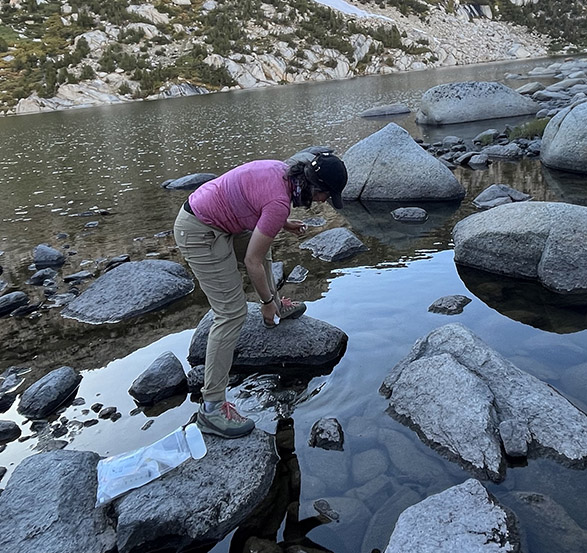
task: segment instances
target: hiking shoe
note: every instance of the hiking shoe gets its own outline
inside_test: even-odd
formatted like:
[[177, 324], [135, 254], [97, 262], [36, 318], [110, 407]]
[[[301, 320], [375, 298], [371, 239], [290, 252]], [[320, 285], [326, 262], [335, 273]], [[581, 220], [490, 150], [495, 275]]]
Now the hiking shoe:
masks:
[[280, 319], [296, 319], [302, 316], [306, 310], [306, 306], [304, 302], [293, 301], [288, 298], [282, 298], [280, 308]]
[[238, 413], [234, 404], [227, 402], [223, 402], [210, 412], [205, 411], [204, 405], [201, 406], [197, 418], [197, 425], [201, 432], [216, 435], [225, 438], [238, 438], [248, 434], [255, 428], [255, 423], [250, 419], [242, 416]]

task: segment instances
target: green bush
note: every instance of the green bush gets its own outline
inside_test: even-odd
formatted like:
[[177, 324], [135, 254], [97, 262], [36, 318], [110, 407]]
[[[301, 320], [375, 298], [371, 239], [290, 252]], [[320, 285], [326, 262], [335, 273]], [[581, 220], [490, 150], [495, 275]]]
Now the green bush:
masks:
[[80, 75], [80, 79], [83, 80], [89, 80], [94, 78], [95, 77], [95, 73], [91, 66], [84, 64], [81, 71]]
[[550, 120], [550, 118], [539, 118], [541, 119], [536, 119], [510, 129], [507, 133], [508, 139], [513, 140], [518, 138], [531, 139], [539, 138], [543, 135], [545, 128]]

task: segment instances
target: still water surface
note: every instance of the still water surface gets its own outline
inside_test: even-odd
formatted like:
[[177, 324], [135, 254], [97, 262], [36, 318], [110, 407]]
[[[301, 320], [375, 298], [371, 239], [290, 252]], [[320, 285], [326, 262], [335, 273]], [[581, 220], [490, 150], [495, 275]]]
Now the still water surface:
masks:
[[[326, 206], [315, 210], [333, 225], [347, 224], [371, 249], [349, 261], [327, 264], [313, 259], [285, 237], [277, 241], [275, 257], [285, 262], [287, 272], [299, 263], [311, 270], [308, 280], [287, 292], [308, 301], [308, 314], [337, 326], [349, 335], [347, 352], [330, 374], [307, 379], [308, 392], [293, 413], [297, 461], [301, 473], [300, 520], [316, 514], [311, 503], [325, 497], [341, 514], [341, 522], [322, 525], [306, 533], [309, 540], [338, 553], [384, 549], [398, 515], [408, 506], [467, 479], [470, 475], [422, 444], [415, 434], [389, 417], [378, 388], [390, 369], [408, 353], [413, 343], [439, 325], [461, 322], [519, 367], [551, 385], [581, 409], [587, 410], [587, 318], [585, 306], [565, 306], [536, 286], [458, 270], [454, 265], [450, 233], [456, 222], [474, 211], [470, 200], [495, 181], [532, 194], [535, 200], [564, 201], [587, 205], [587, 180], [546, 170], [536, 161], [493, 164], [488, 171], [455, 171], [468, 193], [461, 205], [426, 206], [431, 215], [426, 224], [416, 227], [395, 223], [390, 215], [393, 204], [350, 205], [339, 215]], [[14, 118], [0, 119], [0, 262], [5, 271], [1, 278], [16, 285], [30, 275], [31, 250], [40, 242], [69, 246], [72, 255], [63, 274], [94, 266], [98, 258], [128, 253], [136, 260], [152, 254], [177, 259], [170, 237], [153, 238], [171, 227], [177, 210], [187, 193], [161, 190], [160, 182], [195, 172], [224, 172], [235, 165], [256, 158], [285, 158], [307, 145], [328, 144], [340, 153], [393, 120], [416, 137], [432, 143], [451, 133], [469, 139], [484, 129], [517, 122], [501, 120], [433, 129], [416, 126], [413, 116], [362, 120], [357, 114], [375, 105], [402, 102], [415, 111], [423, 91], [439, 83], [469, 80], [498, 80], [515, 87], [525, 81], [504, 81], [505, 73], [522, 73], [549, 60], [494, 64], [256, 90]], [[95, 402], [116, 406], [123, 416], [118, 422], [103, 421], [89, 428], [71, 426], [66, 437], [72, 449], [91, 449], [107, 456], [150, 443], [185, 423], [195, 408], [190, 398], [181, 397], [131, 416], [135, 406], [127, 392], [131, 382], [163, 351], [173, 351], [184, 363], [193, 329], [207, 308], [199, 291], [163, 312], [144, 317], [135, 324], [96, 329], [60, 319], [56, 310], [43, 314], [39, 322], [1, 320], [7, 338], [0, 354], [0, 371], [13, 364], [46, 370], [68, 363], [84, 371], [79, 394], [87, 405], [67, 408], [63, 416], [81, 422], [96, 416], [83, 411]], [[511, 467], [503, 484], [484, 483], [505, 505], [513, 505], [511, 492], [528, 491], [546, 494], [563, 507], [568, 524], [575, 525], [573, 546], [561, 547], [557, 532], [531, 514], [518, 511], [527, 552], [587, 551], [587, 478], [584, 471], [571, 470], [549, 460], [530, 460], [527, 466]], [[344, 452], [315, 450], [307, 446], [311, 425], [322, 416], [336, 416], [345, 431]], [[449, 317], [428, 312], [428, 306], [440, 296], [463, 293], [473, 300], [460, 315]], [[12, 470], [22, 458], [35, 452], [36, 438], [10, 444], [0, 455], [0, 465]], [[253, 414], [260, 426], [272, 432], [276, 427], [271, 412], [256, 409]], [[14, 407], [1, 417], [21, 422], [24, 436], [32, 433]], [[81, 212], [103, 209], [111, 214], [81, 218]], [[230, 535], [213, 549], [219, 552], [230, 550]], [[244, 408], [255, 408], [234, 390], [233, 394]], [[84, 224], [96, 219], [100, 226], [89, 231]], [[69, 233], [64, 243], [55, 238], [60, 232]], [[283, 540], [284, 525], [276, 537]]]

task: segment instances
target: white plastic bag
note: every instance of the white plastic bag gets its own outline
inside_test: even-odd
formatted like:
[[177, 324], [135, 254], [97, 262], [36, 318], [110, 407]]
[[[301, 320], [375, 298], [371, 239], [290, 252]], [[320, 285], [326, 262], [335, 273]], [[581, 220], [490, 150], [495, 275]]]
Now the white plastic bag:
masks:
[[180, 428], [151, 445], [132, 451], [103, 459], [98, 462], [98, 483], [96, 507], [105, 505], [128, 491], [142, 486], [147, 483], [152, 481], [176, 467], [189, 458], [200, 459], [206, 454], [206, 447], [201, 433], [195, 424], [189, 424], [185, 428]]

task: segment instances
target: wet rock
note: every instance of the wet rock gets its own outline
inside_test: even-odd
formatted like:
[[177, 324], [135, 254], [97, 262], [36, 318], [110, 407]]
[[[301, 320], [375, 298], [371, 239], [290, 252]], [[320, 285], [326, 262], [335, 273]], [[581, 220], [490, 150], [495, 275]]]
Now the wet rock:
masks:
[[[107, 553], [115, 548], [115, 533], [104, 509], [95, 509], [97, 485], [96, 468], [99, 458], [98, 453], [64, 450], [37, 454], [27, 458], [18, 465], [0, 497], [0, 511], [3, 515], [0, 519], [0, 550], [24, 553], [81, 553]], [[39, 500], [39, 490], [42, 490], [42, 500]]]
[[449, 324], [435, 330], [415, 344], [408, 356], [395, 366], [382, 385], [380, 392], [390, 399], [390, 414], [402, 422], [416, 428], [425, 441], [451, 459], [457, 460], [474, 473], [496, 481], [502, 480], [505, 474], [505, 460], [502, 454], [498, 428], [501, 422], [515, 419], [520, 428], [524, 424], [529, 435], [528, 450], [533, 456], [546, 455], [570, 466], [584, 468], [587, 462], [587, 416], [551, 387], [518, 368], [484, 343], [468, 329], [458, 324]]
[[7, 420], [0, 420], [0, 442], [6, 443], [15, 440], [20, 437], [21, 431], [19, 427], [15, 422]]
[[[313, 366], [317, 370], [332, 367], [345, 349], [348, 338], [343, 331], [327, 323], [304, 315], [298, 319], [281, 321], [275, 328], [266, 329], [263, 325], [258, 303], [248, 303], [247, 317], [236, 346], [232, 369], [237, 372], [247, 372], [263, 370], [267, 372], [289, 374], [300, 371], [306, 375]], [[214, 315], [210, 310], [201, 320], [195, 331], [190, 344], [188, 360], [192, 368], [204, 363], [208, 334]]]
[[201, 364], [194, 367], [188, 372], [187, 376], [187, 380], [188, 390], [191, 392], [199, 393], [201, 389], [204, 384], [205, 372], [205, 364]]
[[113, 417], [117, 412], [117, 411], [116, 407], [112, 406], [104, 408], [98, 413], [98, 418], [103, 419], [109, 419]]
[[416, 122], [420, 124], [433, 125], [440, 125], [506, 117], [534, 114], [538, 111], [540, 106], [535, 102], [500, 83], [494, 82], [459, 82], [435, 86], [424, 93], [421, 100], [421, 104], [416, 117]]
[[131, 318], [165, 306], [194, 290], [194, 282], [185, 268], [174, 262], [162, 260], [146, 260], [144, 261], [123, 263], [100, 277], [83, 293], [67, 305], [62, 312], [62, 316], [93, 324], [112, 323]]
[[288, 276], [286, 281], [289, 283], [296, 283], [298, 284], [304, 282], [309, 272], [307, 269], [300, 265], [296, 265], [293, 269]]
[[515, 160], [523, 157], [524, 153], [518, 144], [512, 142], [504, 145], [496, 144], [486, 147], [482, 149], [481, 153], [485, 155], [489, 158], [494, 158], [510, 160]]
[[7, 471], [8, 470], [4, 467], [0, 466], [0, 481], [2, 480]]
[[368, 249], [351, 231], [345, 228], [337, 228], [327, 230], [300, 244], [300, 249], [307, 249], [311, 251], [313, 256], [325, 261], [336, 261], [349, 258]]
[[34, 250], [33, 254], [34, 264], [38, 270], [45, 268], [60, 268], [65, 262], [65, 256], [59, 251], [46, 244], [39, 244]]
[[63, 280], [68, 283], [71, 282], [78, 283], [86, 279], [91, 278], [94, 276], [92, 272], [85, 270], [73, 274], [64, 276]]
[[[114, 506], [118, 522], [117, 548], [120, 553], [126, 553], [143, 548], [163, 535], [177, 547], [196, 541], [201, 543], [221, 540], [248, 516], [266, 495], [273, 480], [277, 459], [273, 437], [259, 430], [244, 438], [227, 440], [213, 436], [206, 436], [207, 455], [199, 460], [189, 459], [171, 472], [115, 501]], [[198, 506], [197, 510], [186, 512], [186, 505]]]
[[401, 207], [403, 208], [398, 208], [392, 211], [391, 214], [394, 220], [407, 223], [421, 223], [425, 222], [428, 218], [428, 213], [424, 209], [416, 207]]
[[494, 141], [501, 133], [496, 129], [488, 129], [475, 136], [471, 141], [475, 144], [480, 144], [485, 145], [490, 143]]
[[472, 301], [470, 298], [462, 295], [452, 295], [446, 296], [440, 298], [431, 304], [428, 309], [429, 312], [448, 315], [452, 315], [462, 313], [464, 309], [464, 307]]
[[15, 291], [17, 292], [12, 292], [0, 297], [0, 317], [11, 314], [13, 312], [18, 308], [25, 305], [29, 303], [29, 298], [25, 293], [20, 291]]
[[473, 204], [477, 207], [483, 209], [489, 209], [503, 204], [530, 200], [532, 196], [516, 190], [504, 184], [493, 184], [482, 192], [473, 200]]
[[272, 270], [273, 276], [277, 289], [280, 289], [283, 285], [285, 281], [284, 268], [284, 262], [272, 262]]
[[181, 361], [171, 352], [169, 351], [162, 354], [142, 373], [135, 379], [130, 388], [129, 392], [139, 404], [153, 404], [165, 398], [170, 397], [179, 393], [186, 393], [188, 388], [186, 376]]
[[27, 282], [28, 283], [35, 286], [44, 285], [45, 280], [54, 280], [58, 273], [53, 269], [48, 267], [35, 272], [30, 278]]
[[507, 419], [499, 423], [499, 434], [505, 449], [506, 454], [511, 457], [518, 457], [523, 458], [527, 456], [528, 450], [528, 444], [531, 439], [527, 426], [524, 421], [520, 421], [515, 419]]
[[99, 225], [99, 221], [93, 221], [86, 223], [84, 226], [84, 228], [88, 229], [97, 228]]
[[162, 188], [177, 190], [194, 190], [206, 182], [215, 179], [218, 175], [211, 173], [196, 173], [175, 179], [171, 179], [164, 181], [161, 185]]
[[103, 404], [98, 402], [96, 403], [94, 403], [90, 408], [93, 412], [97, 413], [103, 408]]
[[469, 164], [470, 168], [475, 169], [481, 169], [486, 168], [490, 161], [488, 155], [484, 154], [479, 154], [477, 155], [473, 155], [469, 160]]
[[70, 367], [65, 366], [52, 371], [40, 379], [23, 392], [17, 411], [30, 419], [36, 419], [43, 418], [51, 414], [75, 392], [82, 378], [82, 377]]
[[112, 258], [107, 261], [104, 270], [104, 272], [106, 272], [113, 269], [119, 265], [130, 261], [130, 256], [124, 254]]
[[368, 109], [360, 113], [359, 116], [367, 118], [370, 117], [377, 117], [404, 114], [410, 113], [411, 111], [408, 107], [403, 104], [399, 103], [377, 106]]
[[389, 469], [389, 460], [385, 453], [379, 449], [372, 448], [353, 455], [351, 468], [354, 482], [359, 486], [363, 485], [383, 474]]
[[560, 111], [546, 126], [542, 139], [540, 158], [542, 163], [549, 167], [561, 170], [587, 174], [587, 128], [584, 123], [587, 118], [587, 99]]
[[370, 200], [415, 201], [421, 200], [440, 201], [459, 200], [463, 198], [465, 193], [464, 187], [460, 184], [448, 168], [418, 145], [407, 132], [396, 124], [390, 123], [384, 128], [353, 145], [343, 156], [348, 172], [348, 183], [343, 192], [343, 198], [349, 200]]
[[587, 207], [557, 202], [517, 202], [496, 207], [490, 210], [472, 215], [457, 223], [453, 231], [456, 263], [494, 273], [518, 278], [535, 279], [548, 289], [558, 293], [587, 293]]
[[517, 522], [514, 516], [498, 503], [477, 480], [469, 479], [464, 483], [427, 498], [421, 502], [406, 509], [400, 516], [387, 546], [386, 553], [403, 553], [407, 551], [417, 551], [421, 553], [453, 553], [457, 551], [467, 551], [467, 553], [488, 553], [500, 551], [514, 553], [521, 549], [517, 535]]
[[344, 437], [342, 427], [336, 418], [321, 418], [313, 424], [309, 441], [309, 447], [318, 447], [324, 449], [343, 451]]

